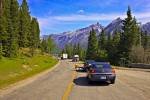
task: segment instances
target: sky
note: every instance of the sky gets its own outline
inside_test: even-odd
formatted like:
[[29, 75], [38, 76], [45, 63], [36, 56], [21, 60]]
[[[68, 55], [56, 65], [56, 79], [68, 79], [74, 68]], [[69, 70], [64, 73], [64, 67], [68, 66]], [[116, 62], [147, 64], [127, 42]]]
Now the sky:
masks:
[[[124, 18], [126, 17], [126, 13], [128, 6], [130, 6], [133, 14], [140, 23], [141, 21], [144, 25], [146, 22], [150, 22], [150, 0], [27, 0], [32, 17], [33, 16], [37, 18], [39, 22], [40, 25], [41, 35], [55, 34], [67, 31], [71, 31], [88, 26], [91, 24], [95, 24], [95, 23], [99, 22], [101, 25], [106, 26], [115, 19], [119, 17], [123, 19]], [[20, 5], [22, 1], [23, 0], [19, 0]]]

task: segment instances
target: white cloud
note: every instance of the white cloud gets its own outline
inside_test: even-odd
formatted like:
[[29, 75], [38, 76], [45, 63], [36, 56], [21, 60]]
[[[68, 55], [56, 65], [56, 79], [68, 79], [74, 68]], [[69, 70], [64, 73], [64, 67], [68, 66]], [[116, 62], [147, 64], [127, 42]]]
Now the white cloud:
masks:
[[77, 13], [82, 14], [85, 12], [82, 8], [81, 10], [77, 11]]
[[[109, 22], [110, 20], [110, 22], [118, 17], [122, 18], [122, 19], [126, 17], [126, 14], [124, 13], [115, 13], [99, 14], [94, 13], [92, 14], [76, 14], [68, 15], [52, 16], [47, 16], [42, 18], [38, 18], [40, 25], [40, 26], [42, 30], [52, 29], [56, 30], [59, 24], [60, 25], [64, 24], [64, 25], [76, 22], [76, 23], [80, 22], [79, 23], [92, 21], [94, 22], [101, 21], [105, 21]], [[138, 21], [138, 22], [142, 22], [143, 24], [147, 22], [150, 22], [150, 12], [141, 12], [139, 13], [134, 13], [133, 16], [135, 16]]]
[[122, 14], [90, 14], [86, 15], [74, 14], [75, 15], [63, 16], [55, 16], [54, 19], [60, 21], [107, 21], [112, 20], [118, 17], [124, 17], [124, 15]]
[[[67, 15], [63, 16], [54, 16], [53, 19], [59, 21], [110, 21], [116, 19], [118, 17], [125, 18], [126, 16], [126, 14], [124, 13], [109, 13], [107, 14], [90, 14], [84, 15], [76, 14], [65, 16]], [[144, 20], [150, 18], [150, 12], [142, 12], [140, 13], [135, 13], [132, 15], [136, 17], [136, 18], [141, 20], [142, 22], [142, 18]], [[146, 20], [149, 21], [150, 21], [150, 20]]]
[[137, 19], [139, 21], [143, 23], [143, 24], [147, 22], [150, 22], [150, 12], [143, 12], [141, 13], [137, 13], [133, 14]]

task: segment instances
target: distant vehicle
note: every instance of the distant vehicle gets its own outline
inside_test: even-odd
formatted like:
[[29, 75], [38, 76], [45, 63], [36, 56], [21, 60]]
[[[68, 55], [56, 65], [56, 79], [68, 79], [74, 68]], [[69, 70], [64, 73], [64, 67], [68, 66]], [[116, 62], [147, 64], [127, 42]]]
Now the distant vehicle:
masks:
[[63, 53], [61, 59], [68, 59], [68, 54], [64, 53], [64, 55]]
[[89, 83], [99, 81], [104, 81], [108, 82], [108, 81], [112, 84], [116, 83], [115, 82], [116, 76], [115, 70], [113, 69], [109, 63], [101, 62], [96, 62], [92, 63], [89, 67], [89, 69], [87, 73], [87, 76]]
[[78, 62], [79, 60], [79, 55], [74, 55], [72, 61], [74, 62]]
[[85, 71], [88, 71], [90, 65], [96, 61], [93, 60], [86, 60], [84, 64], [84, 67], [83, 67]]

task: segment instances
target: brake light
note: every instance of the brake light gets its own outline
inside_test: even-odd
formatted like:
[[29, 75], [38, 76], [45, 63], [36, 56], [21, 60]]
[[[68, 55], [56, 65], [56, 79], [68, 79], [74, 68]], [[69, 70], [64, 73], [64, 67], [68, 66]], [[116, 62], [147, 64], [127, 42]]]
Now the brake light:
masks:
[[91, 71], [91, 73], [95, 73], [96, 72], [93, 68]]
[[115, 69], [112, 69], [112, 73], [116, 74], [115, 73]]

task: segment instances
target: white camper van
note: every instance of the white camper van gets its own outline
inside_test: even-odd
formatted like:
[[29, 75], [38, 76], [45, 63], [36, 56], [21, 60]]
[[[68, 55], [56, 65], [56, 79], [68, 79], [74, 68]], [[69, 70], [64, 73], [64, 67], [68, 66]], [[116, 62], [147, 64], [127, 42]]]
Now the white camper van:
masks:
[[68, 54], [64, 53], [64, 55], [63, 53], [61, 59], [68, 59]]

